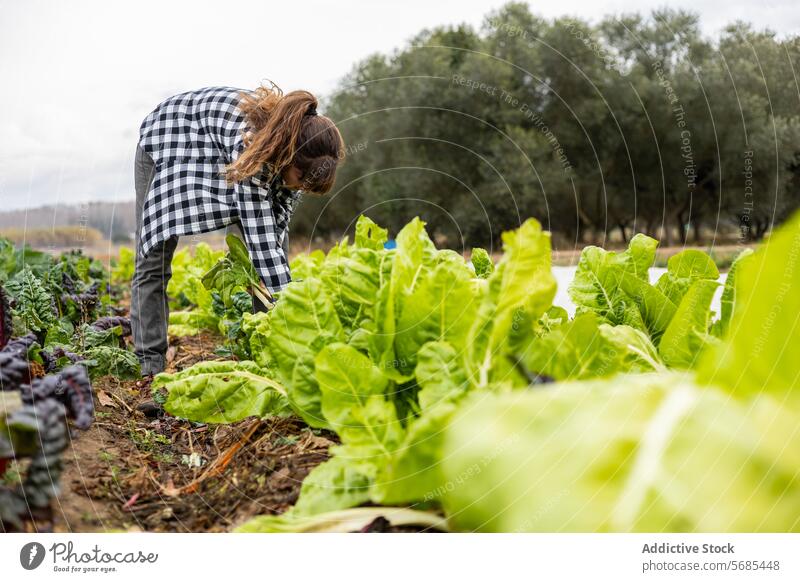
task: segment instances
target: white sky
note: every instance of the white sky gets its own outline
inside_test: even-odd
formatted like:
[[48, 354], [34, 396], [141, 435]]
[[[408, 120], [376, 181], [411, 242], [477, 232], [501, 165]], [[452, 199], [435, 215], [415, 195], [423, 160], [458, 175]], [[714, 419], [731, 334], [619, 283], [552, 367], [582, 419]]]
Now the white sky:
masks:
[[[140, 121], [163, 97], [208, 85], [254, 86], [269, 76], [286, 90], [305, 88], [324, 96], [357, 60], [377, 51], [385, 53], [401, 46], [424, 27], [465, 22], [478, 26], [487, 13], [506, 3], [501, 0], [355, 0], [287, 2], [206, 0], [182, 1], [36, 1], [0, 0], [0, 209], [34, 207], [47, 203], [131, 199], [133, 195], [132, 162]], [[561, 1], [532, 3], [532, 11], [545, 16], [573, 15], [595, 20], [606, 14], [635, 11], [646, 12], [656, 6], [684, 7], [700, 13], [706, 32], [713, 33], [737, 18], [787, 34], [800, 32], [800, 11], [793, 0], [757, 1], [664, 0]]]

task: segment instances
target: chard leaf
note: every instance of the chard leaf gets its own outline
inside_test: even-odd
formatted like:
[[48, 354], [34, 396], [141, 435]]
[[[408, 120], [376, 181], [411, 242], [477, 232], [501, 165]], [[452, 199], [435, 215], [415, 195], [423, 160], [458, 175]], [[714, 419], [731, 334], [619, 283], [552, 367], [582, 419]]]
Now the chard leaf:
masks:
[[268, 313], [262, 312], [256, 313], [244, 313], [243, 316], [241, 329], [247, 340], [249, 351], [253, 360], [262, 368], [271, 370], [274, 366], [268, 347], [268, 340], [270, 332], [270, 325], [271, 321]]
[[225, 307], [232, 308], [232, 294], [241, 291], [250, 291], [265, 304], [270, 303], [262, 291], [262, 281], [250, 259], [248, 250], [243, 241], [233, 233], [226, 236], [228, 251], [223, 259], [219, 260], [201, 279], [203, 286], [210, 291], [216, 291], [220, 296]]
[[482, 248], [473, 248], [471, 255], [471, 262], [474, 268], [476, 277], [483, 279], [487, 279], [494, 270], [494, 265], [491, 258], [486, 250]]
[[417, 354], [422, 346], [431, 341], [447, 341], [457, 349], [463, 348], [466, 337], [477, 312], [477, 304], [469, 270], [462, 259], [460, 266], [452, 263], [441, 263], [421, 275], [421, 279], [406, 299], [403, 311], [398, 320], [395, 341], [396, 358], [401, 371], [405, 375], [411, 375], [417, 363]]
[[453, 346], [446, 342], [429, 342], [421, 348], [418, 355], [415, 376], [420, 388], [417, 396], [420, 408], [423, 414], [444, 403], [454, 401], [466, 392], [468, 385], [466, 374], [459, 354]]
[[371, 491], [371, 501], [383, 504], [404, 504], [439, 501], [438, 497], [444, 488], [441, 472], [441, 461], [446, 427], [457, 408], [451, 401], [439, 401], [435, 408], [430, 408], [411, 422], [403, 440], [389, 458], [380, 466]]
[[133, 380], [141, 377], [140, 364], [135, 354], [128, 350], [106, 345], [100, 345], [86, 350], [82, 353], [84, 360], [77, 362], [86, 366], [92, 380], [104, 376], [111, 375], [121, 380]]
[[713, 297], [718, 285], [715, 280], [699, 279], [692, 284], [684, 295], [676, 312], [659, 343], [659, 352], [667, 365], [674, 368], [684, 369], [693, 368], [701, 353], [714, 338], [709, 333], [711, 315], [710, 308]]
[[185, 311], [180, 311], [170, 312], [168, 331], [169, 335], [177, 337], [188, 336], [193, 336], [205, 330], [216, 331], [219, 329], [220, 319], [216, 314], [201, 310], [189, 310]]
[[321, 396], [314, 374], [314, 359], [325, 344], [345, 340], [344, 331], [331, 301], [322, 282], [317, 278], [312, 277], [289, 285], [281, 294], [280, 299], [269, 315], [269, 334], [266, 339], [269, 350], [269, 358], [274, 364], [277, 379], [287, 387], [287, 395], [295, 411], [311, 426], [323, 428], [327, 426], [320, 408]]
[[357, 506], [369, 501], [370, 496], [369, 491], [374, 478], [375, 468], [372, 463], [349, 454], [346, 448], [338, 447], [334, 450], [335, 456], [313, 469], [303, 481], [299, 498], [292, 511], [296, 516], [310, 516]]
[[668, 271], [658, 279], [656, 288], [669, 298], [673, 304], [678, 305], [693, 283], [698, 280], [709, 280], [716, 281], [719, 277], [719, 270], [709, 255], [699, 250], [687, 249], [669, 258], [668, 263]]
[[552, 306], [541, 316], [535, 326], [536, 332], [540, 334], [546, 333], [568, 322], [569, 320], [569, 314], [564, 308], [557, 306]]
[[720, 318], [712, 327], [712, 333], [717, 337], [722, 338], [727, 336], [729, 328], [737, 301], [736, 282], [742, 265], [748, 261], [753, 254], [753, 250], [748, 248], [741, 251], [733, 261], [727, 275], [721, 297], [721, 311]]
[[447, 426], [441, 460], [443, 480], [454, 485], [444, 489], [444, 506], [453, 527], [463, 531], [508, 532], [653, 532], [711, 532], [798, 531], [797, 509], [800, 499], [796, 451], [800, 449], [800, 432], [796, 430], [800, 417], [784, 408], [778, 420], [768, 406], [753, 407], [717, 389], [697, 386], [686, 373], [623, 375], [609, 380], [564, 383], [551, 390], [517, 391], [497, 396], [481, 394], [469, 399]]
[[261, 284], [260, 278], [250, 258], [248, 249], [244, 242], [235, 234], [231, 233], [226, 236], [226, 241], [229, 251], [229, 256], [234, 265], [246, 275], [250, 285], [257, 286]]
[[661, 337], [666, 330], [673, 318], [677, 309], [670, 299], [658, 289], [652, 286], [647, 281], [623, 272], [619, 277], [619, 286], [635, 305], [639, 313], [638, 319], [657, 345]]
[[388, 231], [378, 225], [365, 215], [360, 215], [355, 228], [355, 244], [357, 247], [379, 251], [383, 249], [388, 239]]
[[592, 311], [611, 324], [624, 323], [631, 323], [630, 319], [623, 322], [623, 317], [626, 313], [626, 307], [618, 304], [625, 299], [619, 292], [619, 286], [624, 275], [649, 287], [648, 270], [652, 265], [658, 244], [656, 240], [642, 234], [638, 234], [631, 239], [628, 249], [621, 253], [606, 250], [593, 246], [586, 247], [582, 250], [575, 276], [569, 287], [569, 295], [579, 312]]
[[151, 385], [154, 391], [164, 387], [169, 392], [164, 407], [170, 414], [196, 422], [219, 423], [232, 423], [251, 416], [264, 417], [275, 415], [286, 415], [289, 411], [285, 387], [265, 375], [264, 371], [255, 362], [205, 361], [174, 374], [158, 374]]
[[613, 347], [620, 359], [620, 372], [637, 372], [664, 371], [665, 367], [655, 347], [647, 334], [639, 329], [626, 325], [613, 326], [606, 324], [601, 324], [599, 328], [602, 335]]
[[75, 329], [71, 321], [67, 318], [61, 318], [54, 323], [53, 326], [48, 329], [43, 347], [48, 348], [56, 346], [67, 346], [71, 344]]
[[797, 340], [800, 335], [800, 213], [795, 213], [793, 217], [771, 235], [768, 241], [740, 266], [735, 277], [736, 305], [726, 342], [709, 352], [702, 362], [698, 372], [703, 381], [724, 387], [732, 393], [741, 395], [770, 394], [779, 400], [788, 399], [796, 406], [800, 401], [800, 344]]
[[401, 438], [402, 429], [397, 419], [393, 404], [386, 399], [389, 381], [385, 374], [372, 363], [368, 357], [350, 346], [340, 343], [326, 346], [316, 357], [316, 378], [322, 394], [322, 412], [330, 427], [337, 432], [345, 445], [362, 448], [374, 455], [388, 455]]
[[381, 279], [379, 291], [375, 301], [372, 319], [375, 323], [375, 332], [371, 337], [370, 352], [374, 361], [379, 364], [386, 375], [398, 382], [405, 382], [411, 378], [410, 374], [403, 373], [396, 354], [395, 337], [397, 330], [397, 321], [401, 317], [408, 295], [413, 292], [424, 266], [425, 260], [435, 254], [435, 250], [424, 228], [425, 224], [417, 217], [405, 226], [397, 236], [397, 247], [392, 259], [391, 270], [387, 278], [381, 269]]
[[321, 250], [317, 249], [307, 254], [299, 254], [292, 259], [290, 266], [290, 270], [292, 275], [292, 279], [296, 281], [301, 281], [310, 277], [318, 277], [320, 274], [320, 268], [325, 258], [325, 253]]
[[82, 351], [90, 348], [103, 346], [110, 347], [120, 347], [123, 331], [121, 326], [117, 325], [104, 329], [100, 329], [88, 324], [83, 324], [78, 331], [76, 343]]
[[583, 313], [573, 320], [530, 342], [523, 356], [523, 360], [528, 369], [538, 374], [549, 376], [558, 380], [598, 378], [633, 371], [650, 371], [663, 368], [652, 344], [645, 333], [625, 325], [613, 326], [602, 324], [594, 313]]
[[183, 309], [194, 307], [199, 310], [209, 310], [211, 301], [209, 291], [203, 286], [202, 281], [204, 274], [214, 267], [224, 256], [224, 251], [214, 251], [205, 243], [198, 243], [191, 251], [187, 248], [178, 250], [173, 256], [172, 265], [172, 275], [167, 287], [167, 293], [171, 300], [171, 306], [175, 309]]
[[533, 219], [528, 219], [518, 230], [503, 233], [504, 255], [488, 280], [488, 286], [482, 294], [476, 316], [466, 337], [464, 354], [465, 366], [470, 382], [480, 388], [486, 388], [494, 379], [507, 380], [510, 369], [506, 355], [506, 348], [515, 323], [515, 315], [523, 310], [532, 321], [537, 320], [550, 306], [556, 290], [556, 283], [550, 269], [550, 242], [549, 233], [543, 232], [539, 223]]
[[119, 251], [119, 255], [117, 259], [112, 261], [111, 282], [117, 285], [129, 284], [133, 278], [135, 270], [135, 255], [133, 249], [126, 247], [120, 247]]
[[41, 281], [28, 266], [26, 266], [5, 284], [5, 289], [13, 301], [11, 310], [15, 321], [14, 330], [14, 336], [21, 336], [31, 332], [44, 335], [48, 328], [56, 322], [57, 316], [55, 304], [52, 297]]
[[340, 319], [344, 325], [350, 329], [357, 329], [362, 321], [370, 313], [379, 289], [381, 278], [382, 262], [388, 258], [385, 253], [380, 253], [367, 248], [354, 248], [346, 254], [338, 254], [324, 261], [320, 269], [320, 276], [333, 301]]
[[617, 371], [613, 359], [608, 352], [606, 343], [600, 333], [597, 315], [593, 313], [586, 313], [576, 316], [574, 320], [558, 327], [549, 333], [533, 340], [526, 349], [523, 356], [526, 367], [535, 373], [549, 376], [558, 380], [573, 378], [583, 378], [595, 376], [604, 376]]

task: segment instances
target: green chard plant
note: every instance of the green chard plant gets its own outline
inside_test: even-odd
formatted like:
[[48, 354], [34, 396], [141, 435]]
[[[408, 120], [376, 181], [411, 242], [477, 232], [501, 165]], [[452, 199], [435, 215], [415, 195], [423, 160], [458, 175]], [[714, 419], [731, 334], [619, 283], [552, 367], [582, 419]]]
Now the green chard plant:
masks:
[[[794, 402], [798, 368], [785, 339], [798, 335], [793, 318], [775, 318], [775, 310], [795, 314], [799, 270], [786, 267], [797, 243], [799, 216], [756, 253], [742, 252], [724, 284], [719, 318], [710, 309], [720, 274], [708, 255], [688, 249], [670, 258], [666, 272], [653, 284], [649, 277], [658, 241], [638, 234], [621, 253], [590, 247], [584, 249], [569, 293], [578, 310], [574, 318], [552, 303], [555, 293], [549, 236], [534, 219], [503, 235], [503, 254], [495, 266], [486, 252], [475, 248], [469, 262], [453, 251], [436, 249], [419, 218], [410, 222], [396, 235], [396, 248], [384, 249], [388, 233], [366, 217], [359, 218], [353, 244], [345, 239], [326, 254], [318, 251], [293, 260], [293, 280], [268, 313], [241, 313], [238, 331], [244, 361], [203, 363], [178, 374], [158, 376], [153, 386], [165, 393], [168, 412], [199, 422], [231, 422], [245, 417], [296, 414], [312, 427], [334, 431], [339, 440], [328, 459], [305, 478], [297, 505], [282, 517], [263, 516], [242, 527], [243, 532], [312, 528], [341, 511], [364, 505], [397, 505], [444, 512], [454, 529], [496, 531], [633, 531], [659, 529], [694, 531], [797, 528], [786, 516], [800, 508], [796, 487], [798, 462], [784, 446], [799, 418]], [[221, 288], [230, 298], [253, 283], [232, 264], [212, 269], [212, 281], [227, 267], [237, 273]], [[752, 511], [739, 511], [756, 491]], [[721, 496], [711, 484], [731, 483]], [[776, 486], [758, 487], [758, 475]], [[481, 469], [465, 480], [463, 474], [476, 465]]]

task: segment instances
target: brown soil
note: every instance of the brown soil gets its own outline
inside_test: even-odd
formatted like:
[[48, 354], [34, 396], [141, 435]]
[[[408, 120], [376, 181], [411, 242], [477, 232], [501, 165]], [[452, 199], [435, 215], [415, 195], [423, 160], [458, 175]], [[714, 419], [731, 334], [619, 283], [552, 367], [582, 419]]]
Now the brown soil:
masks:
[[[188, 422], [165, 415], [155, 418], [147, 418], [136, 406], [151, 398], [148, 381], [124, 382], [108, 376], [94, 383], [97, 413], [94, 425], [86, 432], [74, 431], [72, 446], [66, 453], [61, 495], [53, 501], [54, 530], [71, 532], [127, 530], [184, 532], [226, 531], [255, 515], [283, 512], [296, 501], [302, 480], [312, 468], [326, 460], [329, 446], [334, 443], [335, 435], [311, 429], [298, 419], [248, 419], [232, 425], [215, 426]], [[209, 335], [176, 339], [170, 350], [168, 371], [177, 371], [202, 360], [215, 359], [213, 351], [222, 338]]]

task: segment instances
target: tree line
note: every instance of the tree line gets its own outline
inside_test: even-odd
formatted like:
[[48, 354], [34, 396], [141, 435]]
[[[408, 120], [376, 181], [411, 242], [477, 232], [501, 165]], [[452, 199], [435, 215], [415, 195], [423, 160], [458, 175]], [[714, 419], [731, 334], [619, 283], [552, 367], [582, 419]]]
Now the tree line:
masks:
[[563, 244], [602, 241], [612, 234], [626, 240], [637, 231], [661, 238], [666, 244], [723, 237], [744, 242], [759, 239], [800, 205], [800, 92], [797, 75], [800, 65], [800, 41], [739, 22], [729, 25], [715, 39], [704, 36], [696, 14], [665, 9], [643, 16], [636, 14], [609, 17], [596, 23], [569, 17], [550, 20], [534, 15], [525, 3], [512, 3], [488, 15], [479, 29], [464, 25], [422, 31], [403, 48], [391, 54], [375, 54], [358, 63], [325, 101], [325, 113], [336, 121], [347, 143], [347, 160], [341, 167], [334, 192], [323, 199], [306, 198], [293, 221], [293, 234], [334, 237], [347, 230], [362, 211], [395, 232], [415, 214], [423, 217], [439, 242], [453, 247], [497, 245], [499, 234], [531, 216], [538, 218]]

